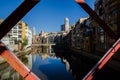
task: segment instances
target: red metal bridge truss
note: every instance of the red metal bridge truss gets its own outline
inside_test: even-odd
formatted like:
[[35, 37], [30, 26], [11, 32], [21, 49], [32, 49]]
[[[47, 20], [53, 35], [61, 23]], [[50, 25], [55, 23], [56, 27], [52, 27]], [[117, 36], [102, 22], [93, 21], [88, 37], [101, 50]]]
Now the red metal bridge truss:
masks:
[[92, 78], [93, 78], [95, 73], [101, 69], [110, 59], [120, 47], [120, 40], [119, 36], [114, 33], [104, 21], [100, 19], [98, 15], [86, 4], [84, 0], [76, 0], [77, 3], [91, 16], [102, 28], [111, 38], [117, 40], [114, 44], [105, 54], [97, 63], [89, 72], [82, 80], [92, 80]]
[[[115, 53], [120, 47], [120, 40], [119, 36], [118, 36], [109, 28], [105, 22], [101, 20], [97, 14], [86, 4], [84, 0], [76, 0], [77, 3], [92, 17], [103, 29], [103, 30], [107, 32], [110, 37], [116, 40], [116, 42], [114, 44], [106, 53], [97, 63], [90, 71], [82, 80], [92, 80], [92, 77], [93, 79], [95, 73], [101, 69], [109, 60]], [[24, 0], [24, 1], [16, 10], [12, 12], [12, 14], [7, 17], [0, 25], [0, 39], [1, 39], [16, 25], [18, 21], [24, 17], [27, 13], [28, 12], [41, 0]], [[24, 80], [41, 80], [22, 63], [10, 50], [1, 42], [0, 43], [0, 56], [4, 58], [7, 62], [12, 67], [24, 78], [26, 79]]]

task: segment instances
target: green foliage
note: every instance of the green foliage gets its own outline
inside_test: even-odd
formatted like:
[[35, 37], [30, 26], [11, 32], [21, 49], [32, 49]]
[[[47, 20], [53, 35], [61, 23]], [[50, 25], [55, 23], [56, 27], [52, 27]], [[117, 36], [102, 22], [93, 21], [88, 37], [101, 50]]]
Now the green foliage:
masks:
[[15, 39], [14, 41], [16, 45], [17, 44], [22, 43], [22, 41], [20, 40]]
[[22, 46], [25, 47], [28, 43], [28, 39], [26, 38], [24, 38], [22, 42]]
[[18, 43], [22, 43], [22, 41], [20, 40], [18, 40]]
[[15, 44], [19, 44], [18, 43], [17, 39], [14, 40]]

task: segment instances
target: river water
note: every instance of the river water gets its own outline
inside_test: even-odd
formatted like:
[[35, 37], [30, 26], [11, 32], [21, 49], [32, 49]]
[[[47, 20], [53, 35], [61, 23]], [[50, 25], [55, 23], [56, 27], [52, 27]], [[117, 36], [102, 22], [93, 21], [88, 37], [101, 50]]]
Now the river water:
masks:
[[[59, 49], [54, 52], [54, 50], [50, 47], [46, 47], [40, 46], [42, 47], [38, 47], [32, 48], [33, 52], [30, 54], [20, 58], [23, 63], [30, 69], [31, 69], [33, 73], [34, 73], [42, 80], [82, 80], [82, 79], [91, 69], [96, 63], [97, 61], [89, 58], [77, 53], [67, 50], [61, 50], [58, 48]], [[0, 64], [0, 80], [23, 80], [23, 78], [14, 70], [6, 63], [2, 63], [4, 64]], [[120, 79], [118, 75], [119, 72], [112, 69], [107, 66], [106, 66], [94, 76], [93, 80], [115, 80], [115, 78], [116, 78]]]
[[41, 56], [37, 55], [33, 55], [33, 59], [32, 63], [33, 61], [32, 71], [37, 74], [37, 76], [41, 78], [43, 80], [73, 80], [73, 76], [72, 75], [69, 71], [69, 64], [66, 64], [65, 66], [64, 62], [61, 61], [61, 59], [54, 56], [49, 56], [45, 54]]

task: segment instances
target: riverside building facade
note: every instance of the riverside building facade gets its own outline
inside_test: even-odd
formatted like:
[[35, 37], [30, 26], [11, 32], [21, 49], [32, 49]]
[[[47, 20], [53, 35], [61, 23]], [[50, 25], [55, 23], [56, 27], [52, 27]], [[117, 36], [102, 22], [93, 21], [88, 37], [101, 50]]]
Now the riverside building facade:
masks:
[[[29, 40], [28, 41], [28, 45], [29, 47], [32, 43], [32, 32], [30, 28], [27, 24], [28, 23], [26, 23], [23, 21], [19, 21], [6, 35], [2, 40], [6, 45], [13, 45], [17, 42], [15, 41], [23, 41], [25, 39]], [[5, 20], [3, 20], [1, 18], [0, 23], [1, 23]]]
[[[95, 5], [95, 11], [100, 18], [105, 21], [105, 22], [112, 30], [113, 32], [114, 30], [114, 33], [120, 36], [120, 26], [119, 28], [120, 24], [120, 8], [119, 3], [120, 5], [120, 0], [96, 0]], [[97, 38], [96, 36], [97, 40], [96, 38], [97, 42], [97, 47], [96, 45], [97, 50], [101, 51], [105, 51], [108, 50], [115, 41], [115, 40], [110, 38], [107, 34], [99, 25], [95, 25], [96, 27], [96, 32], [97, 36], [96, 34]]]

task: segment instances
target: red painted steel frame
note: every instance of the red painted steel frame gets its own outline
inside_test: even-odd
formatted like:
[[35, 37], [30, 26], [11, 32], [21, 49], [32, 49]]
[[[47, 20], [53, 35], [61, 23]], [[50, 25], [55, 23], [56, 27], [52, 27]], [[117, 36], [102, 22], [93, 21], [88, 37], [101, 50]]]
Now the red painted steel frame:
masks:
[[116, 42], [108, 51], [98, 62], [90, 71], [82, 80], [91, 80], [93, 78], [93, 74], [94, 74], [102, 68], [110, 59], [120, 47], [120, 37]]
[[21, 76], [27, 80], [40, 80], [37, 76], [28, 69], [17, 57], [11, 52], [10, 51], [3, 43], [0, 43], [0, 53], [2, 53], [0, 56], [4, 58], [7, 62], [8, 64], [9, 62], [9, 65], [17, 71]]
[[[25, 0], [11, 15], [7, 17], [8, 18], [4, 20], [3, 23], [0, 24], [0, 38], [1, 40], [3, 36], [4, 37], [14, 26], [15, 25], [16, 25], [19, 20], [26, 15], [26, 13], [30, 11], [40, 0]], [[11, 52], [9, 50], [4, 44], [0, 42], [0, 56], [4, 58], [10, 65], [11, 66], [23, 77], [27, 80], [40, 80], [37, 76], [28, 69], [16, 56]]]
[[108, 35], [112, 38], [117, 40], [119, 38], [111, 29], [103, 20], [102, 21], [100, 17], [99, 19], [99, 16], [86, 4], [84, 0], [76, 0], [77, 3], [90, 15], [100, 26], [101, 28], [102, 26], [102, 29], [106, 32], [107, 32]]
[[2, 39], [12, 28], [13, 27], [17, 24], [17, 22], [23, 18], [27, 13], [28, 12], [41, 0], [26, 0], [13, 12], [12, 13], [12, 14], [7, 17], [0, 25], [0, 39]]
[[85, 3], [85, 1], [83, 0], [76, 0], [77, 3], [83, 3], [81, 2]]
[[108, 35], [112, 38], [117, 40], [116, 43], [111, 47], [113, 48], [110, 48], [108, 52], [99, 60], [101, 61], [98, 61], [98, 62], [92, 69], [82, 80], [91, 80], [93, 78], [93, 74], [95, 74], [95, 72], [96, 72], [102, 68], [108, 61], [115, 53], [120, 47], [120, 39], [117, 39], [120, 37], [116, 35], [115, 34], [109, 27], [108, 25], [107, 27], [107, 24], [99, 18], [99, 16], [86, 4], [84, 0], [76, 0], [76, 1], [89, 15], [102, 27], [105, 32], [107, 32]]

